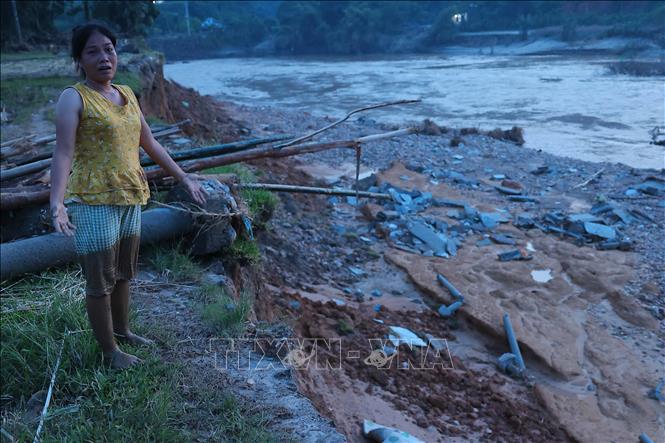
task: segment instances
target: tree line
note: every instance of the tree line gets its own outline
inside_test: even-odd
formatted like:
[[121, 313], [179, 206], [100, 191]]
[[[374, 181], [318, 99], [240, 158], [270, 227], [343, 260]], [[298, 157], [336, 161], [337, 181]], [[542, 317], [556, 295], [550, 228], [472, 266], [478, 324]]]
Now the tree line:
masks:
[[20, 1], [2, 1], [3, 24], [2, 29], [2, 48], [19, 40], [30, 43], [61, 42], [72, 25], [91, 19], [105, 21], [124, 36], [169, 36], [180, 34], [204, 37], [215, 45], [249, 48], [266, 41], [272, 42], [275, 52], [304, 54], [311, 53], [345, 54], [383, 52], [387, 42], [416, 31], [424, 46], [442, 45], [452, 41], [460, 31], [520, 30], [526, 34], [530, 29], [548, 26], [561, 26], [563, 38], [575, 39], [575, 28], [584, 25], [610, 25], [616, 34], [634, 34], [649, 33], [656, 29], [664, 30], [665, 16], [665, 2], [661, 1], [223, 1], [168, 1], [158, 2], [136, 0], [128, 1], [116, 0], [98, 1], [84, 0], [70, 1], [62, 0]]

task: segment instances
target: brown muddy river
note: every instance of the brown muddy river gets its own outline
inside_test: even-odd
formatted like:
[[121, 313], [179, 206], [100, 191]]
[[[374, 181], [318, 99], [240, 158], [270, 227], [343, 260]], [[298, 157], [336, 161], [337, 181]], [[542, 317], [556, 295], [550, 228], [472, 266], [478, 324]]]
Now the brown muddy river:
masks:
[[525, 56], [401, 56], [397, 57], [383, 56], [366, 58], [232, 58], [173, 63], [165, 66], [166, 77], [206, 94], [248, 105], [268, 105], [306, 111], [316, 115], [342, 116], [348, 111], [363, 105], [407, 98], [423, 98], [423, 103], [369, 112], [366, 116], [379, 121], [400, 123], [431, 117], [437, 124], [455, 127], [506, 128], [516, 125], [525, 128], [526, 146], [559, 155], [597, 162], [620, 162], [634, 167], [659, 169], [665, 167], [665, 150], [650, 143], [649, 131], [656, 126], [665, 126], [665, 77], [638, 77], [608, 74], [606, 64], [612, 60], [599, 57]]

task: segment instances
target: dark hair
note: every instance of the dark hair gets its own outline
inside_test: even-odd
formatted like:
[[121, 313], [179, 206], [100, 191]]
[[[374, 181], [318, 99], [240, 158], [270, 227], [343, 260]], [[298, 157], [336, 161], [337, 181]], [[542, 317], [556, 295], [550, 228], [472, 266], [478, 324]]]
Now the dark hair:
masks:
[[[94, 32], [98, 32], [110, 39], [115, 49], [117, 39], [115, 35], [108, 27], [101, 23], [94, 22], [90, 22], [83, 25], [77, 26], [72, 29], [71, 50], [71, 56], [75, 64], [79, 62], [83, 51], [88, 40]], [[85, 77], [85, 74], [82, 69], [79, 69], [81, 75]]]

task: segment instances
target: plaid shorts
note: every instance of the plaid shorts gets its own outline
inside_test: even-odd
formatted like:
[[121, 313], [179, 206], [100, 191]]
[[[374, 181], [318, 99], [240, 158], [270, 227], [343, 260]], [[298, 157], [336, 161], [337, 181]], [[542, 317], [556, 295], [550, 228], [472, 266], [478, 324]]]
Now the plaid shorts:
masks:
[[73, 203], [67, 207], [72, 223], [76, 226], [74, 238], [75, 248], [86, 279], [86, 294], [90, 296], [103, 296], [111, 293], [117, 280], [128, 280], [134, 277], [136, 273], [140, 240], [141, 218], [141, 205], [89, 205], [81, 203]]

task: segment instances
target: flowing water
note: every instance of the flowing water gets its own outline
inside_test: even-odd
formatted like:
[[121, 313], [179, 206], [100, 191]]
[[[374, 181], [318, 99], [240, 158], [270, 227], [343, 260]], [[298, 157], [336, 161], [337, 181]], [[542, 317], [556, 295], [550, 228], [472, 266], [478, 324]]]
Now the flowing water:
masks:
[[173, 63], [164, 68], [167, 77], [202, 93], [249, 105], [267, 105], [307, 111], [313, 114], [337, 117], [363, 105], [408, 98], [423, 98], [422, 103], [373, 111], [365, 115], [378, 121], [402, 123], [406, 120], [432, 119], [438, 124], [452, 127], [509, 128], [515, 125], [525, 128], [526, 147], [589, 161], [620, 162], [634, 167], [659, 169], [665, 167], [665, 150], [650, 143], [649, 131], [656, 126], [665, 126], [665, 78], [610, 75], [605, 65], [613, 60], [599, 57], [521, 56], [488, 57], [484, 56], [386, 56], [369, 58], [232, 58]]

